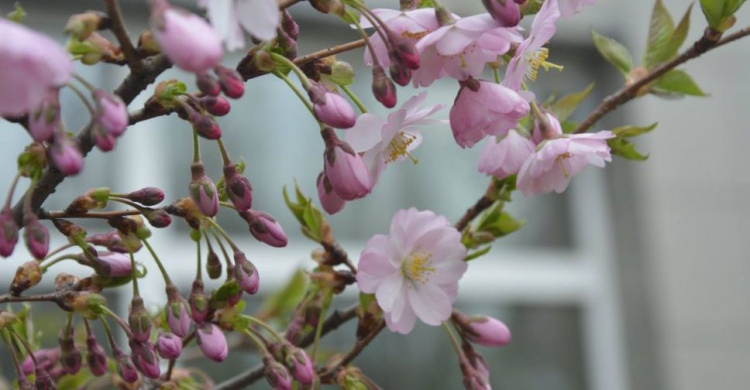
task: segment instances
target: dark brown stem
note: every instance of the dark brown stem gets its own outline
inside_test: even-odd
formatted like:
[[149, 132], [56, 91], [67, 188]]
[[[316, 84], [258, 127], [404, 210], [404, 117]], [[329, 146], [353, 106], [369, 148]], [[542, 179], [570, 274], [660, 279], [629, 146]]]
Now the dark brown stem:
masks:
[[61, 294], [55, 293], [44, 294], [32, 296], [13, 296], [9, 294], [0, 295], [0, 304], [12, 302], [40, 302], [44, 301], [49, 302], [59, 302], [61, 298]]
[[479, 198], [473, 206], [469, 208], [455, 225], [455, 226], [458, 231], [462, 231], [482, 212], [494, 204], [495, 200], [493, 195], [496, 189], [495, 184], [495, 180], [492, 179], [483, 196]]
[[139, 56], [129, 37], [122, 15], [121, 9], [118, 0], [106, 0], [104, 1], [111, 23], [110, 28], [118, 41], [121, 49], [128, 65], [132, 72], [139, 73], [142, 71], [142, 64]]
[[384, 320], [381, 320], [377, 325], [365, 338], [358, 340], [349, 352], [335, 365], [319, 375], [322, 383], [329, 383], [332, 378], [340, 368], [344, 367], [353, 361], [370, 343], [384, 329], [386, 325]]
[[639, 96], [639, 91], [646, 86], [676, 67], [683, 64], [692, 59], [696, 58], [709, 51], [744, 37], [750, 35], [750, 27], [747, 27], [723, 38], [718, 40], [719, 36], [714, 30], [707, 29], [703, 37], [694, 44], [691, 48], [672, 60], [659, 66], [643, 77], [626, 86], [616, 93], [606, 98], [602, 102], [588, 117], [584, 119], [576, 129], [574, 133], [582, 133], [586, 131], [605, 115], [627, 102]]

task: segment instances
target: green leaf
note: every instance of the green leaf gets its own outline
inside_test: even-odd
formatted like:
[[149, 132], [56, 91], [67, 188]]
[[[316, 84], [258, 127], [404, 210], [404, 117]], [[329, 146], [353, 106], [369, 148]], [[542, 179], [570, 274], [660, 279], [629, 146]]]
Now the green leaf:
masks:
[[302, 233], [310, 239], [317, 242], [321, 242], [328, 231], [329, 226], [322, 212], [314, 206], [311, 200], [304, 195], [300, 190], [297, 184], [295, 183], [296, 204], [290, 200], [285, 187], [283, 190], [283, 196], [288, 207], [300, 224]]
[[630, 160], [642, 161], [646, 160], [650, 156], [642, 154], [636, 149], [636, 145], [630, 142], [628, 138], [638, 136], [650, 132], [655, 129], [658, 123], [653, 124], [645, 127], [627, 126], [616, 128], [611, 131], [617, 136], [607, 141], [611, 149], [611, 153]]
[[719, 30], [721, 33], [724, 28], [725, 20], [735, 14], [746, 0], [700, 0], [701, 7], [710, 27]]
[[672, 70], [667, 73], [655, 81], [650, 87], [650, 89], [657, 93], [669, 93], [681, 95], [700, 96], [706, 96], [706, 95], [687, 73], [681, 70]]
[[219, 309], [223, 308], [226, 304], [227, 300], [241, 291], [240, 287], [236, 280], [232, 280], [225, 283], [219, 287], [219, 289], [212, 292], [209, 303], [209, 306], [214, 309]]
[[88, 381], [93, 378], [93, 374], [88, 369], [81, 369], [77, 374], [73, 375], [66, 375], [61, 378], [57, 383], [57, 388], [60, 390], [74, 390], [79, 389], [82, 385]]
[[482, 256], [488, 253], [492, 248], [492, 246], [491, 245], [476, 251], [466, 256], [463, 260], [467, 262], [473, 260]]
[[658, 59], [662, 56], [668, 45], [669, 41], [675, 30], [674, 23], [668, 11], [664, 6], [661, 0], [657, 0], [654, 6], [651, 18], [648, 35], [646, 51], [643, 62], [643, 66], [650, 69], [658, 63]]
[[17, 23], [22, 23], [23, 19], [27, 16], [27, 14], [24, 9], [20, 4], [21, 3], [17, 2], [14, 5], [14, 10], [11, 12], [7, 14], [7, 19]]
[[483, 215], [477, 226], [476, 231], [492, 234], [496, 239], [512, 233], [520, 229], [523, 225], [523, 223], [514, 219], [511, 215], [503, 211], [504, 203], [499, 201], [497, 205]]
[[658, 121], [648, 126], [643, 127], [631, 126], [624, 126], [613, 129], [612, 133], [619, 137], [627, 138], [637, 136], [648, 133], [654, 130], [658, 125]]
[[307, 289], [308, 283], [308, 279], [306, 273], [299, 269], [294, 272], [294, 273], [283, 288], [275, 292], [264, 304], [263, 311], [272, 317], [282, 316], [286, 313], [292, 310], [303, 297]]
[[633, 65], [631, 54], [625, 46], [615, 40], [602, 35], [593, 30], [591, 32], [593, 41], [597, 49], [604, 58], [613, 65], [625, 75], [629, 73]]
[[571, 115], [581, 102], [587, 98], [592, 91], [595, 83], [592, 83], [582, 91], [565, 96], [556, 101], [551, 108], [556, 118], [562, 123]]
[[690, 23], [690, 16], [692, 8], [692, 4], [691, 4], [684, 15], [680, 22], [674, 30], [670, 37], [660, 49], [655, 51], [645, 58], [645, 66], [650, 69], [660, 64], [668, 61], [676, 57], [680, 48], [683, 44], [689, 31]]

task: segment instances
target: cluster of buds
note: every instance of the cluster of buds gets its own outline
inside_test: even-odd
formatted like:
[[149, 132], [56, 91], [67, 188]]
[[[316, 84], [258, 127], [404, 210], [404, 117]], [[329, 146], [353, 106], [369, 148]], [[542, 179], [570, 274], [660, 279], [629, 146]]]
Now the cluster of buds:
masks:
[[472, 343], [490, 347], [501, 347], [511, 342], [511, 332], [503, 322], [494, 318], [485, 316], [474, 316], [470, 317], [454, 309], [451, 319], [461, 335], [463, 355], [466, 359], [461, 359], [460, 364], [464, 380], [464, 384], [467, 389], [484, 390], [490, 390], [489, 379], [490, 371], [482, 355], [474, 349]]

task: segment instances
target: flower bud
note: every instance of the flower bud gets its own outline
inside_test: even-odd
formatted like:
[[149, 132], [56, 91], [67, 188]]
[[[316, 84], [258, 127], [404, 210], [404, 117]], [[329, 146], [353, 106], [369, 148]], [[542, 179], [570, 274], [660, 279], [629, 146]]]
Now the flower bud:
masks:
[[412, 76], [412, 71], [399, 62], [397, 61], [392, 61], [389, 67], [390, 76], [395, 83], [402, 86], [407, 86], [411, 80]]
[[40, 222], [36, 216], [30, 213], [26, 213], [24, 217], [24, 237], [27, 248], [36, 259], [42, 259], [47, 255], [49, 248], [49, 231]]
[[393, 83], [385, 74], [383, 67], [378, 65], [373, 67], [373, 76], [372, 91], [377, 100], [387, 108], [394, 108], [397, 102], [396, 90]]
[[284, 366], [273, 359], [270, 355], [266, 355], [263, 359], [264, 367], [264, 374], [266, 379], [273, 389], [278, 390], [292, 390], [292, 378], [288, 371]]
[[252, 210], [248, 210], [239, 214], [248, 223], [251, 234], [258, 240], [274, 247], [284, 247], [287, 245], [288, 239], [280, 224], [271, 216], [266, 213]]
[[126, 105], [119, 96], [108, 93], [103, 90], [94, 90], [93, 95], [97, 104], [97, 120], [100, 126], [109, 134], [115, 137], [119, 137], [122, 135], [129, 124], [129, 119]]
[[128, 318], [128, 323], [133, 334], [134, 341], [146, 342], [149, 340], [151, 332], [151, 319], [144, 306], [143, 299], [137, 295], [131, 299], [131, 306]]
[[[87, 237], [86, 242], [87, 242], [93, 245], [106, 247], [105, 248], [111, 252], [124, 253], [129, 253], [128, 249], [124, 244], [121, 238], [117, 231], [113, 231], [108, 233], [98, 234]], [[141, 248], [139, 247], [132, 251], [136, 252]]]
[[511, 340], [511, 333], [508, 327], [501, 321], [491, 317], [483, 316], [477, 316], [469, 319], [468, 326], [464, 328], [466, 337], [471, 341], [489, 347], [497, 347], [507, 345]]
[[154, 345], [146, 341], [141, 341], [130, 339], [129, 344], [132, 352], [133, 362], [136, 368], [145, 376], [152, 379], [158, 379], [160, 376], [160, 371], [159, 360]]
[[104, 128], [100, 126], [93, 126], [91, 136], [95, 145], [103, 152], [107, 152], [111, 151], [115, 148], [116, 142], [116, 138], [112, 135], [106, 132]]
[[115, 360], [120, 377], [127, 383], [135, 383], [138, 379], [138, 373], [131, 357], [115, 346], [113, 352], [113, 356]]
[[420, 69], [420, 56], [418, 51], [415, 46], [415, 42], [408, 38], [403, 37], [392, 34], [389, 37], [392, 48], [389, 55], [407, 68], [413, 70]]
[[[48, 371], [55, 365], [56, 365], [59, 359], [60, 352], [58, 348], [50, 348], [46, 349], [41, 349], [32, 353], [36, 359], [36, 366], [38, 370]], [[21, 370], [25, 376], [33, 374], [35, 370], [34, 362], [29, 354], [21, 364]]]
[[322, 13], [329, 14], [329, 13], [338, 15], [342, 17], [346, 14], [346, 8], [344, 3], [340, 0], [310, 0], [309, 3], [317, 10]]
[[238, 250], [234, 252], [235, 268], [233, 269], [235, 278], [242, 289], [242, 290], [251, 295], [255, 294], [259, 288], [259, 276], [258, 271], [250, 261], [246, 259], [245, 254]]
[[222, 131], [213, 118], [207, 115], [204, 115], [196, 111], [193, 111], [188, 118], [198, 135], [209, 140], [216, 140], [221, 138]]
[[344, 98], [337, 94], [329, 91], [323, 84], [315, 83], [308, 90], [308, 94], [313, 104], [313, 108], [316, 118], [328, 126], [345, 129], [353, 127], [356, 122], [356, 115], [352, 107]]
[[98, 377], [103, 375], [108, 372], [107, 356], [105, 351], [92, 332], [88, 332], [86, 339], [87, 353], [86, 358], [88, 366], [93, 375]]
[[41, 281], [42, 275], [42, 271], [38, 261], [33, 260], [25, 263], [18, 267], [10, 288], [11, 295], [18, 296], [23, 292], [36, 285]]
[[346, 205], [346, 201], [336, 194], [330, 182], [323, 172], [321, 172], [318, 177], [317, 182], [317, 187], [321, 205], [326, 212], [332, 215], [340, 211]]
[[213, 182], [206, 174], [202, 163], [193, 163], [191, 167], [192, 179], [189, 185], [189, 191], [190, 197], [204, 215], [208, 217], [213, 217], [218, 213], [219, 205], [218, 194], [215, 186]]
[[228, 197], [237, 210], [237, 211], [242, 212], [250, 209], [252, 202], [252, 187], [248, 179], [237, 172], [237, 168], [236, 164], [233, 164], [224, 166], [224, 184], [226, 193]]
[[60, 363], [67, 374], [74, 375], [79, 371], [82, 365], [82, 357], [80, 352], [76, 347], [74, 335], [74, 328], [69, 324], [61, 329], [58, 336], [58, 340], [60, 352]]
[[40, 369], [36, 369], [35, 376], [36, 376], [34, 385], [37, 390], [50, 390], [57, 389], [54, 380], [48, 371]]
[[52, 137], [60, 122], [59, 90], [50, 90], [47, 94], [38, 109], [28, 116], [28, 130], [34, 140], [40, 142], [49, 141]]
[[515, 0], [482, 0], [482, 2], [489, 14], [504, 27], [514, 27], [518, 25], [521, 19], [521, 12], [520, 7]]
[[163, 209], [151, 209], [145, 208], [141, 210], [143, 215], [153, 227], [158, 228], [163, 228], [168, 227], [171, 223], [171, 218], [167, 212]]
[[222, 90], [225, 95], [230, 98], [236, 99], [240, 98], [244, 94], [245, 88], [244, 83], [239, 73], [235, 70], [219, 65], [217, 65], [214, 70], [218, 77], [219, 83]]
[[177, 359], [181, 355], [183, 344], [181, 339], [173, 334], [167, 333], [163, 333], [159, 336], [156, 347], [159, 356], [165, 359]]
[[95, 11], [86, 11], [88, 12], [73, 15], [69, 18], [64, 29], [64, 34], [69, 34], [79, 40], [84, 40], [89, 37], [92, 33], [105, 25], [107, 18], [103, 13]]
[[187, 336], [190, 328], [190, 317], [187, 311], [184, 299], [179, 293], [177, 289], [172, 283], [166, 286], [166, 292], [168, 299], [166, 307], [167, 321], [170, 330], [176, 335], [182, 338]]
[[281, 53], [285, 57], [293, 61], [297, 56], [298, 52], [298, 46], [297, 41], [282, 31], [276, 36], [276, 47]]
[[230, 112], [231, 108], [230, 102], [226, 99], [222, 97], [218, 96], [205, 96], [199, 99], [199, 101], [206, 110], [213, 115], [218, 116], [222, 116], [226, 115]]
[[96, 319], [102, 312], [101, 307], [106, 305], [106, 299], [101, 295], [87, 291], [83, 291], [69, 297], [64, 303], [68, 307], [77, 313], [88, 319]]
[[313, 365], [308, 356], [301, 348], [291, 347], [287, 352], [285, 362], [286, 366], [291, 372], [293, 377], [299, 382], [304, 385], [309, 385], [313, 383], [315, 378], [315, 371]]
[[125, 277], [132, 276], [132, 264], [129, 256], [115, 252], [105, 252], [97, 254], [97, 262], [92, 265], [92, 266], [98, 275], [110, 277]]
[[150, 30], [143, 30], [139, 36], [137, 47], [138, 51], [142, 54], [146, 56], [150, 56], [160, 54], [161, 50], [153, 34]]
[[54, 138], [54, 141], [49, 149], [50, 159], [56, 168], [62, 173], [67, 176], [73, 176], [79, 174], [83, 167], [83, 157], [76, 142], [68, 136], [60, 134]]
[[207, 96], [216, 97], [221, 93], [221, 87], [217, 78], [207, 72], [197, 73], [197, 78], [196, 83], [200, 91]]
[[353, 200], [365, 197], [371, 190], [373, 185], [371, 175], [367, 167], [362, 159], [347, 143], [342, 141], [337, 138], [331, 129], [327, 129], [329, 130], [326, 135], [326, 148], [324, 156], [324, 173], [336, 194], [343, 199], [348, 200]]
[[206, 357], [216, 362], [221, 362], [227, 357], [228, 349], [225, 336], [224, 335], [219, 327], [210, 323], [203, 323], [197, 327], [197, 342], [201, 350]]
[[201, 279], [197, 279], [193, 281], [191, 292], [188, 298], [188, 301], [190, 306], [192, 319], [197, 324], [204, 322], [209, 313], [209, 301], [204, 291], [204, 285]]
[[299, 36], [299, 27], [298, 25], [291, 15], [287, 10], [282, 10], [281, 17], [280, 26], [283, 32], [289, 36], [292, 40], [297, 40]]
[[6, 257], [10, 256], [13, 252], [18, 240], [18, 229], [12, 211], [9, 207], [5, 207], [0, 213], [0, 256]]
[[160, 203], [164, 200], [165, 195], [163, 190], [155, 187], [144, 187], [144, 188], [131, 192], [124, 197], [134, 202], [139, 203], [146, 206], [152, 206], [156, 205]]
[[164, 5], [157, 4], [152, 7], [152, 31], [163, 52], [173, 64], [186, 71], [196, 73], [204, 72], [216, 66], [222, 57], [222, 48], [221, 39], [207, 22], [202, 18], [196, 15]]
[[209, 277], [213, 280], [217, 279], [221, 276], [222, 270], [222, 264], [217, 254], [213, 250], [209, 248], [206, 264], [206, 270]]

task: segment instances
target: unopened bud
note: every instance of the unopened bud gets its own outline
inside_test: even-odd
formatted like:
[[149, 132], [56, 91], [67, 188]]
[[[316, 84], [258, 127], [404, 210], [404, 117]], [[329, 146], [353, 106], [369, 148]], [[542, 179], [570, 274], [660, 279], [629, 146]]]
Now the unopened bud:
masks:
[[69, 19], [64, 29], [64, 33], [69, 34], [80, 40], [84, 40], [90, 36], [94, 32], [109, 25], [109, 20], [105, 14], [97, 11], [89, 11], [84, 13], [72, 15]]
[[382, 66], [377, 65], [373, 67], [373, 74], [372, 91], [377, 100], [387, 108], [393, 108], [397, 102], [396, 90], [393, 83], [386, 75]]
[[97, 122], [106, 132], [116, 138], [123, 134], [129, 123], [127, 107], [123, 101], [119, 96], [107, 92], [103, 90], [95, 90], [93, 93], [96, 103], [97, 111]]
[[234, 254], [235, 265], [233, 270], [235, 279], [244, 292], [251, 295], [255, 294], [259, 288], [259, 276], [257, 268], [246, 258], [244, 253], [238, 250]]
[[146, 206], [153, 206], [158, 204], [163, 201], [165, 196], [164, 191], [158, 188], [154, 187], [147, 187], [131, 192], [124, 197], [134, 202], [139, 203]]
[[81, 172], [83, 165], [83, 156], [77, 143], [74, 139], [63, 134], [60, 134], [55, 137], [53, 142], [49, 149], [50, 160], [61, 173], [67, 176], [74, 176]]
[[346, 14], [346, 8], [344, 3], [340, 0], [309, 0], [310, 4], [317, 10], [322, 13], [329, 14], [335, 14], [342, 17]]
[[239, 99], [244, 93], [245, 88], [244, 86], [244, 82], [239, 74], [236, 70], [225, 67], [221, 65], [217, 65], [214, 69], [217, 75], [221, 89], [228, 98]]
[[171, 218], [167, 212], [163, 209], [153, 209], [145, 208], [141, 210], [143, 215], [148, 221], [150, 225], [156, 228], [163, 228], [168, 227], [171, 223]]
[[189, 116], [188, 119], [199, 136], [211, 140], [216, 140], [221, 138], [222, 132], [219, 126], [211, 116], [205, 115], [194, 110]]
[[150, 337], [152, 325], [150, 316], [146, 310], [142, 298], [136, 295], [132, 298], [130, 311], [128, 317], [128, 323], [133, 334], [133, 339], [142, 342], [147, 342]]
[[392, 79], [395, 83], [399, 85], [404, 86], [408, 85], [411, 80], [412, 76], [412, 71], [399, 62], [395, 61], [392, 61], [389, 67], [389, 72]]
[[45, 96], [39, 108], [29, 115], [28, 126], [28, 130], [34, 140], [42, 142], [51, 140], [59, 124], [60, 117], [59, 90], [50, 90]]
[[521, 19], [521, 10], [519, 5], [513, 0], [482, 0], [483, 5], [492, 17], [499, 22], [504, 27], [513, 27], [517, 26]]
[[264, 374], [267, 381], [274, 390], [292, 390], [292, 377], [287, 369], [281, 364], [273, 359], [269, 354], [263, 357], [264, 370]]
[[133, 358], [133, 362], [136, 368], [145, 376], [152, 379], [158, 379], [161, 375], [159, 360], [154, 345], [147, 341], [140, 341], [132, 339], [129, 342]]
[[286, 351], [285, 365], [291, 372], [293, 377], [299, 382], [304, 385], [310, 385], [314, 382], [315, 376], [315, 371], [312, 363], [309, 357], [302, 349], [291, 346]]
[[66, 220], [62, 219], [53, 219], [53, 224], [61, 234], [67, 237], [70, 243], [74, 244], [83, 243], [86, 237], [87, 231], [81, 226]]
[[183, 344], [181, 338], [173, 334], [167, 333], [161, 333], [157, 341], [156, 348], [159, 355], [160, 356], [165, 359], [177, 359], [181, 355]]
[[58, 337], [58, 341], [60, 352], [60, 363], [67, 374], [74, 375], [79, 371], [82, 365], [82, 357], [80, 351], [76, 348], [74, 328], [69, 324], [60, 330]]
[[227, 357], [228, 349], [225, 336], [219, 327], [210, 323], [204, 323], [196, 327], [197, 342], [201, 350], [206, 357], [216, 362], [221, 362]]
[[209, 308], [209, 301], [204, 291], [204, 285], [201, 279], [195, 279], [193, 282], [191, 291], [188, 300], [190, 307], [193, 321], [198, 324], [204, 322], [208, 316]]
[[193, 163], [191, 167], [192, 179], [189, 185], [189, 193], [192, 200], [198, 207], [202, 213], [208, 217], [213, 217], [218, 213], [219, 205], [218, 194], [215, 186], [212, 180], [205, 174], [205, 170], [202, 163]]
[[321, 205], [327, 213], [333, 215], [343, 209], [346, 204], [346, 200], [337, 195], [328, 179], [322, 171], [317, 178], [317, 188]]
[[218, 96], [221, 91], [221, 86], [218, 79], [214, 76], [206, 72], [197, 74], [197, 81], [196, 83], [200, 91], [204, 94], [210, 96]]
[[220, 278], [222, 271], [222, 264], [216, 252], [209, 248], [206, 264], [206, 270], [210, 278], [214, 280]]
[[138, 44], [137, 48], [140, 53], [146, 56], [150, 56], [155, 55], [161, 53], [161, 50], [153, 34], [150, 30], [144, 30], [140, 35], [138, 40]]
[[172, 283], [166, 286], [166, 292], [168, 299], [167, 304], [165, 308], [168, 326], [173, 333], [180, 337], [186, 337], [190, 328], [190, 317], [187, 311], [186, 302], [177, 289]]
[[120, 377], [127, 383], [135, 383], [138, 379], [138, 373], [131, 357], [115, 346], [113, 352], [113, 356], [115, 360]]
[[213, 115], [218, 116], [222, 116], [226, 115], [230, 112], [231, 108], [230, 102], [226, 99], [220, 96], [205, 96], [199, 99], [199, 101], [206, 110]]
[[41, 281], [42, 275], [42, 271], [38, 261], [33, 260], [25, 263], [18, 267], [15, 275], [10, 287], [10, 291], [11, 295], [18, 296], [23, 292], [36, 285]]
[[96, 338], [93, 332], [87, 332], [86, 343], [87, 353], [86, 358], [88, 366], [93, 375], [98, 377], [104, 375], [108, 370], [107, 359], [108, 361], [107, 354]]
[[12, 210], [9, 207], [5, 207], [0, 213], [0, 256], [6, 257], [10, 256], [13, 252], [18, 240], [18, 226], [16, 225]]
[[251, 234], [258, 240], [274, 247], [284, 247], [287, 245], [288, 239], [280, 224], [271, 216], [267, 213], [256, 211], [250, 209], [239, 214], [248, 224]]
[[313, 107], [316, 118], [328, 126], [344, 129], [353, 127], [356, 122], [356, 115], [352, 107], [344, 98], [337, 94], [329, 91], [323, 84], [315, 83], [308, 90], [308, 95], [313, 103]]
[[280, 25], [282, 30], [292, 39], [297, 40], [299, 33], [299, 27], [298, 25], [291, 15], [286, 9], [281, 12], [281, 20]]
[[238, 211], [241, 212], [248, 210], [252, 204], [252, 186], [247, 178], [238, 173], [236, 164], [232, 164], [224, 166], [224, 185], [227, 196]]

